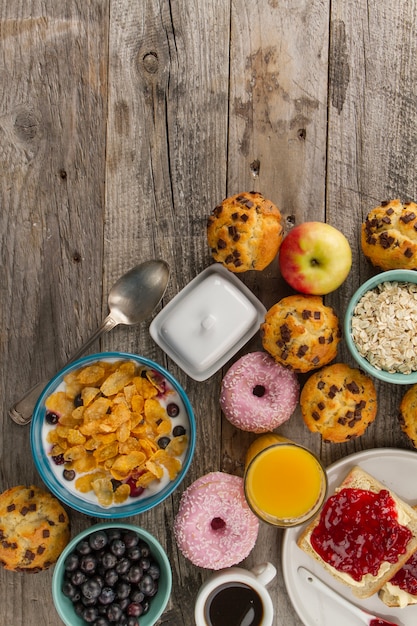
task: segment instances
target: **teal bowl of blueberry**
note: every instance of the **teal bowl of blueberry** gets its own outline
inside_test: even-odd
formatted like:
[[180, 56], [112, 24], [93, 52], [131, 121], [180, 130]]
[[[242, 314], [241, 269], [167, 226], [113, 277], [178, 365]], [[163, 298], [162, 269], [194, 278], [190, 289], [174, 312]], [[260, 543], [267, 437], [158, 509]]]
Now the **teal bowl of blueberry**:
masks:
[[124, 518], [142, 513], [158, 505], [171, 495], [183, 480], [190, 466], [195, 450], [196, 428], [193, 410], [185, 390], [171, 374], [157, 363], [141, 356], [118, 352], [109, 352], [87, 356], [68, 365], [49, 382], [38, 399], [31, 422], [30, 441], [34, 463], [43, 481], [50, 491], [65, 504], [82, 513], [98, 518]]
[[52, 594], [55, 607], [60, 617], [66, 626], [84, 626], [89, 623], [98, 626], [108, 626], [116, 622], [128, 626], [153, 626], [163, 613], [169, 600], [172, 587], [172, 576], [171, 567], [167, 556], [159, 541], [147, 531], [131, 524], [114, 522], [97, 524], [83, 531], [72, 539], [60, 556], [54, 568], [52, 584]]

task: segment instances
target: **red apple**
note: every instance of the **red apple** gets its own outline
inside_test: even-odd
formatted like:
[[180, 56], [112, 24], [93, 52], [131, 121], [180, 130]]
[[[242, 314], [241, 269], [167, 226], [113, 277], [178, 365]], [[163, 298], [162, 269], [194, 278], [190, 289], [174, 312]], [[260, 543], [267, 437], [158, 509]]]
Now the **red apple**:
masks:
[[348, 275], [352, 264], [352, 254], [350, 245], [344, 234], [334, 227], [323, 222], [305, 222], [292, 228], [282, 242], [279, 253], [279, 265], [282, 276], [291, 287], [297, 291], [306, 294], [322, 295], [332, 292], [342, 284]]

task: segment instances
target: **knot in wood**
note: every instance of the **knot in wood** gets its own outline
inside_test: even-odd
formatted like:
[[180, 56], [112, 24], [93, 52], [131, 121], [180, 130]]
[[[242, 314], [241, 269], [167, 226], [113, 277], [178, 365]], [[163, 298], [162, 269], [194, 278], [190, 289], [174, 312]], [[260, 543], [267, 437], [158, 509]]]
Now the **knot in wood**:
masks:
[[150, 53], [146, 53], [143, 57], [143, 64], [145, 71], [152, 74], [157, 72], [159, 67], [159, 61], [156, 52], [148, 52]]
[[30, 142], [35, 138], [38, 133], [39, 129], [39, 122], [36, 115], [33, 111], [23, 108], [17, 112], [14, 123], [14, 129], [17, 136], [22, 140], [26, 142]]

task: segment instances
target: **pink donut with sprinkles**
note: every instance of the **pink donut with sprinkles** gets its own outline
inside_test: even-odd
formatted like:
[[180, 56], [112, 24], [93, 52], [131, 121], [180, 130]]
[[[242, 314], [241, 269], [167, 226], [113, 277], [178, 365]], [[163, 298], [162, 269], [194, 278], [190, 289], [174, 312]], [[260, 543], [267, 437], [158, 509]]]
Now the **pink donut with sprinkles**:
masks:
[[261, 351], [250, 353], [242, 357], [232, 365], [222, 380], [220, 398], [220, 406], [226, 418], [234, 425], [242, 430], [260, 433], [273, 430], [289, 419], [296, 408], [299, 398], [299, 384], [296, 374], [278, 363], [267, 353]]
[[186, 489], [182, 495], [178, 512], [174, 522], [174, 533], [177, 544], [183, 555], [195, 565], [204, 568], [215, 570], [226, 568], [237, 564], [247, 557], [256, 543], [259, 527], [259, 520], [250, 509], [245, 499], [242, 478], [222, 472], [211, 472], [199, 478]]

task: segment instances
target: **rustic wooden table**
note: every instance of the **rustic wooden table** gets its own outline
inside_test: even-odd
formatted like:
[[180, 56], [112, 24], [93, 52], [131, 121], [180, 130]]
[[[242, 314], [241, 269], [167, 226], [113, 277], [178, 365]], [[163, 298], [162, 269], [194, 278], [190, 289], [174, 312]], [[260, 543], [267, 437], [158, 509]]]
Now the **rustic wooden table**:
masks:
[[[29, 428], [16, 425], [8, 416], [8, 407], [33, 384], [52, 375], [95, 329], [107, 311], [107, 293], [114, 280], [128, 268], [148, 258], [164, 258], [173, 271], [163, 305], [212, 261], [206, 241], [206, 218], [222, 198], [244, 190], [260, 190], [281, 208], [287, 227], [308, 220], [325, 220], [343, 231], [352, 243], [354, 267], [344, 285], [325, 299], [343, 316], [350, 295], [373, 271], [360, 252], [359, 226], [367, 212], [385, 198], [416, 199], [417, 89], [417, 6], [415, 0], [351, 2], [343, 0], [228, 1], [220, 0], [102, 0], [54, 2], [33, 0], [0, 0], [0, 214], [1, 260], [0, 355], [2, 412], [0, 490], [16, 484], [42, 484], [30, 456]], [[117, 349], [142, 354], [166, 366], [185, 387], [194, 408], [198, 427], [196, 455], [182, 488], [157, 509], [129, 520], [155, 533], [168, 552], [173, 570], [173, 594], [160, 624], [191, 626], [195, 594], [210, 572], [192, 566], [177, 550], [171, 530], [183, 488], [207, 471], [220, 470], [242, 475], [244, 453], [254, 436], [234, 429], [221, 415], [218, 400], [221, 371], [202, 384], [189, 379], [150, 339], [147, 322], [134, 329], [118, 327], [95, 347], [95, 351]], [[363, 437], [348, 444], [324, 444], [304, 427], [298, 411], [280, 431], [316, 451], [326, 465], [350, 453], [374, 447], [412, 447], [402, 434], [396, 416], [403, 389], [377, 383], [379, 406], [378, 418]], [[0, 571], [1, 624], [15, 626], [60, 624], [51, 598], [51, 571], [30, 576]], [[276, 610], [275, 625], [297, 626], [301, 624], [287, 596], [280, 565], [282, 532], [262, 524], [257, 545], [245, 563], [248, 567], [269, 558], [279, 571], [270, 588]], [[261, 273], [239, 275], [268, 308], [288, 292], [274, 263]], [[72, 534], [92, 524], [94, 520], [71, 511]], [[261, 347], [258, 334], [240, 353]], [[343, 342], [338, 360], [351, 361]]]

